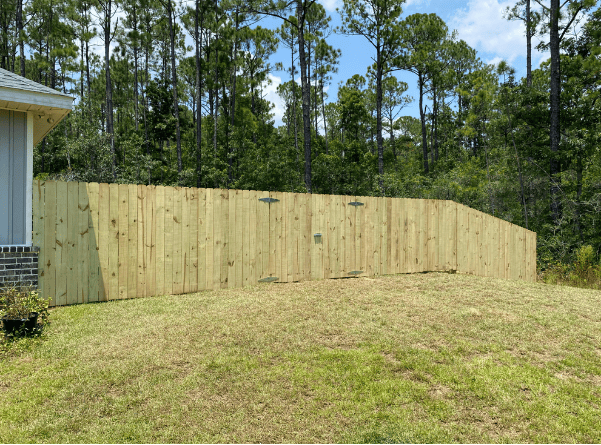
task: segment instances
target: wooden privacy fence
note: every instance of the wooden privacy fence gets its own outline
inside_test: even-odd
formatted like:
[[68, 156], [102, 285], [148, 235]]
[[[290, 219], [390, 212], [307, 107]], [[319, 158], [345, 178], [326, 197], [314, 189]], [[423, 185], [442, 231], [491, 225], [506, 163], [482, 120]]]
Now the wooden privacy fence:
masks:
[[454, 271], [482, 276], [518, 279], [534, 281], [536, 272], [536, 233], [451, 201], [300, 194], [241, 190], [204, 189], [117, 184], [35, 181], [33, 203], [33, 244], [39, 247], [39, 288], [43, 296], [51, 296], [53, 305], [60, 305], [169, 294], [178, 294], [207, 289], [239, 287], [263, 281], [287, 282], [363, 275], [367, 276], [430, 271]]

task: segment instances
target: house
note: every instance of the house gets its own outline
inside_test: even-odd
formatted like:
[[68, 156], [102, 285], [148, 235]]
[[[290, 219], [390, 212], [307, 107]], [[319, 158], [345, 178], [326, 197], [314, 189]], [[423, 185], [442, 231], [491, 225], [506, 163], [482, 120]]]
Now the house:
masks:
[[72, 109], [73, 98], [65, 94], [0, 68], [0, 284], [18, 281], [37, 282], [37, 247], [32, 245], [32, 193], [33, 171], [33, 147], [45, 137]]

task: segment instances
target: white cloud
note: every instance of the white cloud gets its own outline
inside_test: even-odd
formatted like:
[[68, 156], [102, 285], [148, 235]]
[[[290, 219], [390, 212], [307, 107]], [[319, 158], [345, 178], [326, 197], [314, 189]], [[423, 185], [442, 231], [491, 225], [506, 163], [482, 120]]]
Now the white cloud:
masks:
[[[511, 7], [515, 4], [514, 0], [507, 1], [491, 0], [470, 0], [466, 9], [460, 9], [449, 22], [449, 28], [457, 30], [459, 38], [464, 40], [471, 46], [481, 52], [487, 53], [483, 59], [490, 58], [490, 63], [503, 59], [511, 63], [517, 58], [526, 55], [526, 47], [525, 28], [523, 22], [506, 20], [503, 16], [507, 7]], [[534, 47], [539, 41], [533, 38], [533, 52], [537, 51]], [[533, 58], [537, 58], [534, 53]]]
[[263, 97], [274, 105], [274, 109], [271, 111], [274, 113], [275, 127], [284, 125], [282, 119], [285, 112], [285, 104], [281, 97], [277, 94], [277, 88], [282, 82], [281, 77], [275, 76], [273, 74], [269, 74], [270, 83], [265, 82], [263, 85]]
[[321, 0], [321, 2], [320, 2], [328, 12], [332, 13], [336, 11], [336, 8], [340, 8], [342, 5], [342, 1], [340, 0]]

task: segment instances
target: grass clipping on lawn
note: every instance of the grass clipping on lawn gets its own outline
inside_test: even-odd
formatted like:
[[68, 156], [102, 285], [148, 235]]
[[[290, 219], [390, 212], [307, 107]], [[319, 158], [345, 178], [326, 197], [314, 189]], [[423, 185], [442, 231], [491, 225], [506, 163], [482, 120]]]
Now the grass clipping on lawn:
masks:
[[284, 284], [265, 284], [247, 288], [56, 308], [50, 313], [53, 322], [36, 348], [0, 360], [0, 442], [381, 442], [601, 442], [601, 292], [523, 282], [434, 273]]

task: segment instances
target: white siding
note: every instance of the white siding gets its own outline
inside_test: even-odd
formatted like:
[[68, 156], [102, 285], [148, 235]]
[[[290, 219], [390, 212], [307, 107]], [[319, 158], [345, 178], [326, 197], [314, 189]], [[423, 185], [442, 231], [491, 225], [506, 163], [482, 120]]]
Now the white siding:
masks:
[[26, 210], [28, 201], [26, 197], [27, 159], [27, 113], [0, 110], [0, 245], [22, 245], [27, 243], [26, 230]]

